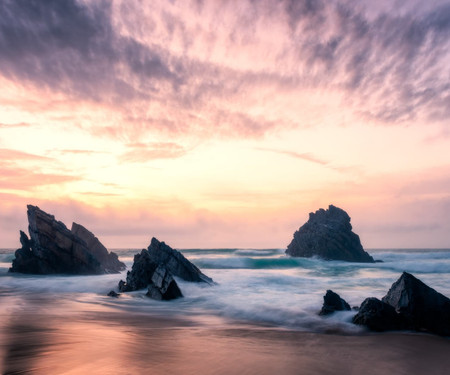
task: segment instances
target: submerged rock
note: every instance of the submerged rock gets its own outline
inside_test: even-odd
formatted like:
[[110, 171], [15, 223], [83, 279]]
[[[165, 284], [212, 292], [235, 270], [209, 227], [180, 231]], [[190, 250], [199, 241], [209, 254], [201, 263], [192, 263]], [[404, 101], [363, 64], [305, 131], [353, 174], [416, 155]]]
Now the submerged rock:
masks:
[[41, 210], [37, 206], [27, 205], [27, 211], [30, 239], [24, 232], [20, 230], [20, 240], [22, 247], [15, 252], [15, 258], [9, 271], [32, 274], [93, 274], [116, 273], [126, 268], [124, 263], [120, 262], [116, 254], [108, 252], [96, 237], [86, 229], [75, 223], [76, 231], [70, 231], [62, 222], [55, 220], [55, 217]]
[[349, 304], [336, 293], [331, 290], [327, 290], [326, 295], [322, 298], [324, 298], [324, 302], [321, 310], [318, 315], [328, 315], [336, 311], [346, 311], [350, 310], [350, 308]]
[[148, 288], [147, 296], [155, 299], [164, 300], [182, 297], [182, 294], [176, 282], [172, 277], [175, 276], [187, 281], [213, 283], [212, 279], [205, 275], [194, 265], [190, 262], [179, 252], [153, 237], [148, 248], [135, 255], [132, 270], [127, 272], [126, 282], [121, 280], [119, 283], [119, 291], [125, 292]]
[[369, 298], [364, 301], [359, 311], [353, 319], [353, 323], [367, 326], [370, 330], [381, 331], [405, 329], [419, 331], [423, 331], [445, 336], [450, 336], [450, 299], [434, 290], [412, 275], [404, 271], [401, 276], [391, 287], [387, 294], [383, 297], [381, 301], [375, 298]]
[[450, 299], [428, 286], [420, 280], [407, 272], [403, 272], [401, 276], [392, 286], [382, 301], [392, 306], [397, 313], [401, 315], [409, 329], [420, 331], [427, 331], [441, 335], [450, 336]]
[[120, 295], [120, 293], [118, 293], [113, 290], [109, 291], [111, 292], [108, 292], [107, 296], [114, 297], [114, 298], [118, 298]]
[[353, 262], [360, 262], [373, 263], [374, 259], [363, 249], [358, 235], [353, 233], [349, 215], [343, 210], [332, 205], [331, 204], [327, 210], [321, 209], [309, 214], [309, 220], [294, 233], [294, 238], [287, 247], [286, 254], [296, 257], [310, 257], [317, 256], [325, 260], [339, 260]]

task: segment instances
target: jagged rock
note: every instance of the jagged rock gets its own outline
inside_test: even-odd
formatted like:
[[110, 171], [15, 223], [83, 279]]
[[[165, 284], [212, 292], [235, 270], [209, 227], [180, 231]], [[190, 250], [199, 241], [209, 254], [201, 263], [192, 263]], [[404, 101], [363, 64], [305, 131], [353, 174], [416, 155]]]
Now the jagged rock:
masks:
[[120, 295], [120, 293], [118, 293], [113, 290], [112, 290], [106, 295], [111, 297], [118, 298]]
[[400, 314], [408, 328], [419, 331], [428, 331], [437, 334], [446, 336], [450, 336], [450, 299], [434, 290], [412, 275], [404, 271], [401, 276], [392, 286], [382, 301], [392, 306], [398, 314]]
[[125, 269], [125, 265], [119, 261], [116, 254], [107, 252], [95, 236], [84, 228], [80, 226], [77, 227], [95, 248], [91, 248], [83, 238], [68, 229], [62, 222], [55, 220], [55, 217], [41, 210], [37, 206], [27, 205], [30, 240], [24, 232], [20, 231], [20, 240], [22, 247], [15, 252], [15, 258], [9, 271], [33, 274], [92, 274], [115, 273]]
[[113, 252], [109, 252], [106, 248], [98, 239], [95, 235], [83, 226], [74, 222], [72, 225], [71, 232], [75, 235], [82, 239], [86, 244], [89, 250], [97, 260], [101, 263], [104, 268], [106, 273], [113, 273], [125, 269], [125, 265], [118, 260], [117, 254]]
[[368, 298], [363, 301], [357, 314], [353, 318], [353, 323], [355, 324], [367, 326], [370, 330], [377, 331], [397, 330], [406, 328], [402, 319], [392, 306], [379, 300], [376, 298]]
[[412, 275], [404, 271], [401, 276], [391, 287], [387, 294], [383, 297], [381, 301], [375, 298], [369, 298], [365, 300], [361, 306], [359, 311], [352, 320], [356, 324], [366, 325], [369, 329], [377, 331], [396, 330], [403, 329], [428, 332], [446, 336], [450, 336], [450, 299], [434, 290]]
[[321, 310], [318, 315], [327, 315], [332, 313], [336, 311], [346, 311], [350, 310], [350, 308], [349, 304], [336, 293], [330, 290], [326, 290], [326, 295], [322, 298], [324, 298], [324, 302]]
[[147, 250], [153, 262], [158, 264], [162, 264], [174, 275], [186, 281], [214, 283], [212, 279], [205, 275], [193, 264], [188, 260], [178, 251], [173, 249], [169, 246], [153, 237]]
[[321, 209], [309, 214], [309, 220], [294, 233], [294, 238], [287, 247], [286, 254], [296, 257], [310, 257], [317, 256], [325, 260], [338, 260], [354, 262], [362, 262], [371, 263], [375, 260], [363, 249], [358, 235], [353, 233], [349, 215], [343, 210], [332, 205], [331, 204], [327, 210]]
[[148, 249], [144, 249], [139, 253], [134, 256], [134, 260], [131, 271], [127, 272], [126, 282], [121, 280], [119, 283], [119, 291], [124, 292], [137, 290], [149, 287], [147, 295], [152, 298], [159, 299], [171, 299], [183, 296], [172, 276], [175, 276], [187, 281], [202, 282], [213, 283], [212, 279], [203, 274], [197, 267], [190, 262], [179, 252], [171, 248], [163, 242], [159, 241], [153, 237]]
[[152, 278], [152, 283], [149, 287], [146, 295], [153, 299], [160, 300], [170, 300], [178, 298], [183, 296], [177, 284], [173, 278], [171, 274], [164, 266], [160, 265], [154, 272]]
[[151, 259], [148, 251], [144, 249], [140, 252], [142, 253], [135, 254], [133, 263], [131, 271], [128, 271], [127, 274], [126, 282], [119, 280], [119, 291], [124, 292], [132, 291], [141, 289], [145, 288], [152, 283], [152, 278], [153, 274], [158, 266], [158, 264]]

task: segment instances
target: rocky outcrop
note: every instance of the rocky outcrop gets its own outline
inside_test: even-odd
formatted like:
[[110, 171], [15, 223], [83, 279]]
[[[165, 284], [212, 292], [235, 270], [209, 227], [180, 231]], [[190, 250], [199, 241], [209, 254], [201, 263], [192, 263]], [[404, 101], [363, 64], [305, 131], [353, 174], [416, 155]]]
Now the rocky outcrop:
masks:
[[418, 331], [427, 331], [441, 335], [450, 336], [450, 299], [434, 290], [412, 275], [404, 271], [401, 276], [392, 286], [385, 297], [383, 297], [382, 301], [392, 306], [398, 314], [400, 314], [408, 328]]
[[343, 210], [330, 204], [328, 210], [320, 209], [314, 213], [310, 213], [308, 221], [294, 233], [294, 238], [287, 247], [286, 254], [295, 257], [311, 257], [316, 256], [326, 260], [339, 260], [353, 262], [362, 262], [371, 263], [375, 260], [363, 249], [358, 235], [353, 232], [349, 215]]
[[[113, 252], [109, 252], [106, 248], [98, 239], [95, 235], [83, 226], [74, 222], [72, 225], [71, 232], [76, 236], [86, 243], [87, 247], [91, 253], [100, 263], [104, 268], [106, 273], [114, 273], [121, 270], [125, 270], [125, 265], [118, 260], [117, 254]], [[122, 265], [119, 267], [117, 266]]]
[[123, 292], [127, 292], [147, 288], [152, 282], [153, 273], [154, 273], [159, 264], [155, 262], [151, 259], [148, 251], [144, 249], [139, 253], [134, 256], [133, 266], [131, 270], [127, 272], [126, 282], [119, 280], [119, 291]]
[[386, 295], [380, 301], [375, 298], [369, 298], [364, 301], [359, 311], [353, 319], [353, 323], [364, 325], [373, 330], [380, 331], [404, 329], [434, 333], [439, 335], [450, 336], [450, 299], [434, 290], [412, 275], [405, 271], [401, 276], [392, 286]]
[[193, 264], [188, 260], [178, 251], [173, 249], [169, 246], [153, 237], [147, 250], [152, 261], [158, 264], [162, 264], [175, 276], [187, 281], [213, 283], [212, 279], [205, 275]]
[[81, 225], [74, 224], [75, 231], [70, 231], [62, 222], [55, 220], [55, 217], [41, 210], [37, 206], [28, 205], [27, 210], [30, 239], [24, 232], [20, 231], [20, 240], [22, 247], [15, 252], [15, 258], [9, 271], [32, 274], [92, 274], [117, 273], [125, 268], [124, 264], [118, 260], [117, 254], [109, 253], [95, 236]]
[[371, 330], [380, 332], [383, 331], [404, 329], [405, 326], [401, 318], [392, 306], [377, 299], [372, 297], [363, 301], [357, 314], [353, 318], [353, 323], [359, 325], [363, 325]]
[[177, 284], [173, 278], [172, 275], [164, 266], [160, 265], [154, 272], [152, 278], [152, 284], [149, 285], [148, 291], [146, 295], [151, 298], [158, 300], [170, 300], [181, 297], [183, 296]]
[[126, 282], [121, 280], [119, 283], [119, 291], [125, 292], [148, 288], [147, 296], [155, 299], [164, 300], [182, 297], [182, 294], [176, 282], [173, 278], [175, 276], [187, 281], [213, 283], [212, 279], [203, 274], [197, 267], [190, 262], [179, 252], [153, 237], [148, 248], [135, 255], [132, 270], [127, 272]]
[[318, 315], [328, 315], [333, 313], [336, 311], [346, 311], [350, 310], [350, 308], [349, 304], [336, 293], [331, 290], [327, 290], [326, 295], [322, 298], [324, 298], [324, 302], [321, 310]]

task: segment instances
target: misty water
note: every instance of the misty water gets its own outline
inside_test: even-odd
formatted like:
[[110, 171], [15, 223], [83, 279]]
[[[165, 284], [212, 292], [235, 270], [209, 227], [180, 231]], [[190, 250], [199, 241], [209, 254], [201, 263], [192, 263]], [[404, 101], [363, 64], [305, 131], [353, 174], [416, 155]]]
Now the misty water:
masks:
[[[154, 357], [157, 349], [171, 346], [172, 341], [183, 342], [190, 347], [203, 337], [206, 342], [198, 345], [221, 345], [231, 339], [229, 335], [216, 341], [210, 336], [207, 341], [199, 332], [231, 330], [245, 330], [254, 334], [262, 331], [299, 333], [310, 335], [334, 334], [354, 337], [366, 337], [365, 329], [350, 323], [355, 311], [339, 312], [325, 318], [317, 315], [327, 288], [337, 292], [352, 306], [359, 306], [366, 297], [382, 298], [404, 270], [411, 273], [442, 294], [450, 297], [450, 249], [380, 250], [367, 250], [371, 255], [382, 263], [368, 264], [286, 257], [280, 249], [195, 249], [181, 250], [184, 255], [217, 283], [213, 286], [177, 280], [185, 298], [168, 302], [154, 301], [145, 296], [145, 290], [122, 294], [119, 299], [106, 296], [109, 291], [116, 288], [120, 279], [125, 279], [127, 273], [95, 276], [38, 276], [7, 273], [14, 255], [13, 249], [0, 250], [0, 334], [4, 373], [18, 373], [26, 363], [26, 370], [36, 373], [82, 373], [81, 362], [91, 374], [94, 369], [102, 369], [100, 373], [129, 373], [118, 371], [118, 351], [130, 361], [126, 353], [142, 353], [136, 372], [145, 367], [149, 356]], [[130, 270], [137, 249], [115, 250]], [[249, 342], [248, 352], [264, 356], [259, 340], [257, 350]], [[155, 373], [170, 373], [163, 360]], [[246, 342], [239, 333], [237, 341], [230, 345], [237, 347]], [[71, 365], [74, 355], [79, 358], [96, 356]], [[442, 339], [438, 347], [448, 350], [448, 339]], [[61, 360], [69, 365], [58, 368]], [[98, 356], [106, 356], [100, 364]], [[194, 367], [192, 373], [199, 371], [199, 367]], [[78, 369], [70, 372], [68, 366]], [[229, 346], [220, 350], [233, 350]], [[158, 342], [157, 348], [149, 349]], [[143, 352], [139, 342], [146, 348]], [[165, 331], [167, 336], [159, 337]]]

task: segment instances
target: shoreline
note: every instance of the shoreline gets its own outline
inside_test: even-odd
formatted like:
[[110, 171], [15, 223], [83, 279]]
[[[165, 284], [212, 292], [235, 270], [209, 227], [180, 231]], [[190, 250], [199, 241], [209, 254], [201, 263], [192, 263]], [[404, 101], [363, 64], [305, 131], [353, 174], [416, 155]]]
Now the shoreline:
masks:
[[234, 374], [299, 374], [387, 374], [444, 374], [450, 367], [450, 339], [427, 334], [402, 332], [347, 334], [306, 332], [255, 325], [214, 321], [209, 324], [194, 324], [188, 320], [113, 311], [80, 311], [72, 315], [54, 315], [45, 308], [31, 309], [27, 308], [9, 317], [2, 328], [1, 354], [3, 374], [33, 373], [38, 375], [67, 374], [138, 374], [142, 373], [163, 374]]

